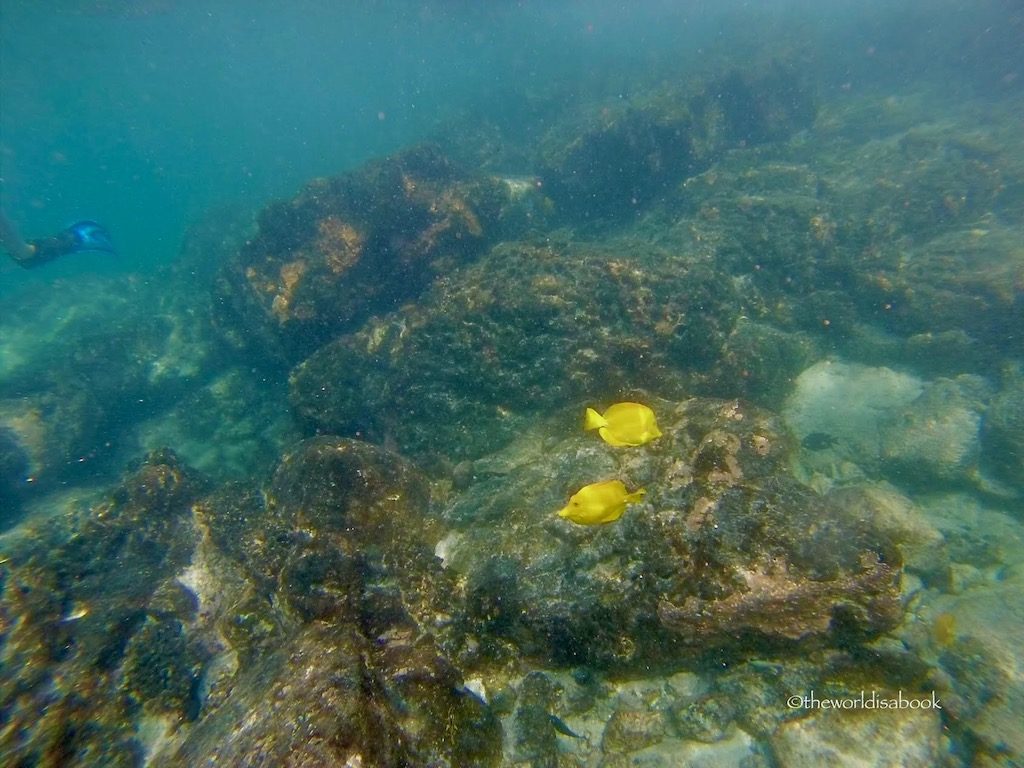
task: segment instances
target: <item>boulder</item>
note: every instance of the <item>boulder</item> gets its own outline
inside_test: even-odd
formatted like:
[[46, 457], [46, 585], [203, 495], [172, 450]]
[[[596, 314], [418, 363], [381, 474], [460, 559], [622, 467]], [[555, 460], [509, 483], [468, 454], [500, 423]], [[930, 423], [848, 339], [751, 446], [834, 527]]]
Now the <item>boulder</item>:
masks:
[[258, 232], [222, 267], [214, 284], [214, 320], [228, 345], [279, 360], [294, 361], [339, 333], [356, 327], [371, 315], [386, 312], [419, 295], [434, 279], [477, 257], [495, 236], [502, 205], [510, 201], [509, 187], [497, 179], [462, 175], [435, 148], [419, 147], [368, 164], [345, 175], [311, 181], [294, 199], [269, 204], [258, 217]]
[[[830, 508], [830, 503], [794, 480], [785, 468], [790, 444], [776, 416], [733, 401], [693, 399], [674, 404], [652, 400], [664, 437], [637, 449], [612, 448], [593, 435], [570, 435], [554, 445], [532, 434], [502, 452], [503, 468], [496, 459], [476, 462], [479, 479], [453, 501], [444, 514], [453, 529], [437, 548], [447, 568], [466, 580], [467, 610], [480, 638], [495, 648], [511, 643], [521, 654], [555, 663], [628, 669], [655, 664], [673, 664], [702, 654], [820, 646], [870, 637], [893, 626], [902, 613], [899, 601], [900, 557], [884, 537]], [[648, 492], [642, 504], [630, 507], [616, 524], [581, 527], [554, 514], [581, 485], [612, 478], [621, 479], [630, 491], [641, 486]]]

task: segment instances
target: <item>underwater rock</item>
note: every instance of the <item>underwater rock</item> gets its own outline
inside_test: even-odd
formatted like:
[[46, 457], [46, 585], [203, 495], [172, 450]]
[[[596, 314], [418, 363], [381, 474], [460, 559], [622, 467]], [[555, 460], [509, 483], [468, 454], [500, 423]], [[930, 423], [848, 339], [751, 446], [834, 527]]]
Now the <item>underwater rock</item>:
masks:
[[196, 515], [219, 554], [240, 565], [247, 579], [262, 592], [273, 592], [288, 616], [265, 620], [274, 613], [254, 602], [243, 613], [253, 615], [235, 628], [243, 645], [249, 623], [260, 637], [279, 621], [306, 624], [319, 621], [340, 624], [356, 623], [373, 637], [406, 634], [416, 627], [429, 627], [441, 637], [446, 636], [454, 588], [432, 551], [439, 535], [437, 520], [429, 514], [430, 490], [421, 472], [397, 455], [362, 441], [325, 436], [302, 442], [284, 456], [264, 492], [236, 484], [228, 485], [196, 502]]
[[1021, 350], [1021, 338], [1008, 330], [1020, 326], [1024, 309], [1019, 288], [1024, 284], [1020, 261], [1011, 256], [1018, 250], [1023, 167], [1018, 139], [1008, 140], [948, 122], [900, 132], [875, 142], [837, 142], [819, 121], [815, 134], [770, 155], [756, 148], [732, 151], [678, 185], [674, 195], [648, 217], [652, 237], [674, 225], [675, 236], [710, 256], [722, 274], [742, 283], [745, 316], [788, 333], [803, 333], [834, 352], [856, 360], [867, 328], [897, 344], [887, 359], [858, 357], [864, 362], [910, 365], [923, 374], [985, 373], [997, 369], [1002, 359]]
[[377, 664], [375, 646], [352, 626], [311, 624], [274, 653], [259, 660], [235, 684], [227, 702], [194, 729], [176, 753], [164, 755], [152, 764], [161, 767], [222, 765], [369, 766], [496, 765], [500, 754], [500, 725], [478, 698], [457, 692], [453, 680], [416, 677], [424, 671], [418, 664], [401, 671], [407, 679], [385, 678]]
[[557, 696], [557, 686], [544, 672], [535, 671], [528, 674], [522, 681], [519, 687], [517, 707], [515, 713], [515, 756], [517, 761], [527, 761], [531, 764], [556, 766], [559, 752], [558, 745], [558, 731], [551, 715]]
[[429, 514], [429, 486], [420, 471], [396, 454], [362, 441], [326, 436], [305, 441], [284, 456], [266, 492], [269, 515], [300, 534], [287, 555], [282, 574], [282, 597], [307, 621], [324, 611], [344, 617], [353, 606], [348, 602], [356, 597], [370, 602], [360, 608], [368, 630], [383, 635], [394, 625], [402, 628], [414, 618], [421, 625], [430, 625], [449, 612], [451, 584], [432, 551], [439, 535], [437, 520]]
[[892, 358], [893, 362], [899, 360], [912, 365], [914, 370], [934, 376], [948, 375], [950, 371], [972, 370], [979, 371], [991, 366], [992, 362], [991, 350], [987, 349], [968, 333], [962, 330], [946, 330], [948, 331], [917, 333], [908, 337], [897, 354]]
[[726, 738], [730, 731], [735, 729], [733, 725], [737, 714], [737, 707], [730, 697], [712, 694], [707, 694], [690, 701], [686, 701], [680, 706], [673, 707], [670, 713], [670, 718], [674, 732], [688, 740], [706, 743], [714, 743]]
[[262, 587], [273, 587], [284, 560], [293, 543], [292, 528], [289, 522], [268, 514], [263, 492], [242, 482], [226, 483], [196, 502], [194, 509], [197, 521], [205, 530], [212, 544], [219, 553], [241, 564], [249, 578]]
[[151, 701], [157, 710], [185, 720], [193, 710], [192, 682], [198, 659], [185, 645], [179, 628], [192, 617], [189, 602], [175, 604], [159, 586], [187, 564], [195, 537], [188, 508], [203, 486], [170, 452], [156, 452], [128, 474], [108, 500], [89, 510], [63, 530], [60, 521], [46, 520], [38, 527], [25, 527], [4, 551], [0, 619], [4, 639], [0, 669], [3, 714], [7, 726], [2, 747], [6, 756], [23, 764], [97, 765], [130, 766], [139, 764], [139, 743], [135, 743], [129, 703], [120, 693], [120, 672], [127, 671], [123, 684], [139, 703]]
[[827, 436], [828, 441], [821, 448], [804, 450], [799, 454], [796, 470], [801, 478], [823, 491], [834, 485], [863, 479], [863, 473], [882, 474], [880, 460], [883, 450], [881, 435], [883, 428], [901, 409], [909, 407], [923, 392], [926, 384], [918, 378], [884, 367], [872, 367], [830, 360], [813, 364], [798, 376], [782, 411], [783, 418], [801, 444], [814, 435]]
[[[939, 121], [892, 134], [883, 140], [856, 146], [856, 159], [836, 156], [824, 191], [836, 210], [844, 211], [840, 240], [847, 268], [841, 279], [856, 300], [861, 318], [908, 339], [917, 337], [905, 362], [917, 362], [914, 347], [927, 347], [929, 339], [946, 339], [970, 354], [954, 359], [951, 348], [935, 349], [939, 357], [952, 364], [940, 373], [979, 373], [994, 369], [1003, 358], [1021, 354], [1021, 338], [1008, 330], [1019, 326], [1024, 309], [1019, 290], [1024, 281], [1020, 260], [1013, 257], [1021, 237], [1017, 223], [1022, 209], [1021, 183], [1024, 173], [1018, 136], [1010, 142], [972, 124], [969, 129], [955, 122]], [[936, 359], [923, 361], [922, 371], [934, 372]]]
[[695, 156], [693, 120], [684, 109], [674, 112], [649, 109], [631, 109], [599, 124], [566, 142], [561, 134], [550, 135], [542, 146], [541, 173], [545, 190], [554, 200], [559, 214], [577, 222], [623, 221], [665, 196], [675, 184], [707, 164], [708, 159]]
[[767, 407], [780, 407], [795, 378], [812, 363], [821, 357], [820, 344], [807, 333], [786, 331], [742, 317], [738, 320], [723, 346], [717, 365], [716, 379], [736, 382], [735, 393]]
[[[927, 382], [893, 369], [822, 360], [800, 374], [783, 410], [786, 421], [805, 447], [799, 457], [798, 472], [818, 488], [858, 481], [856, 470], [906, 487], [931, 486], [935, 483], [977, 485], [981, 420], [991, 393], [988, 383], [979, 376], [967, 375]], [[820, 447], [807, 444], [820, 435]]]
[[[459, 534], [446, 539], [445, 566], [468, 581], [470, 619], [485, 633], [515, 645], [523, 655], [560, 664], [592, 664], [604, 669], [626, 669], [730, 650], [812, 647], [870, 637], [891, 627], [899, 620], [899, 557], [883, 536], [831, 509], [831, 504], [795, 481], [785, 468], [790, 444], [775, 416], [735, 402], [694, 399], [675, 404], [647, 399], [657, 414], [663, 437], [639, 449], [616, 449], [588, 436], [570, 437], [554, 444], [529, 434], [503, 452], [511, 469], [503, 476], [477, 482], [451, 502], [444, 515]], [[602, 526], [575, 526], [554, 514], [580, 482], [611, 477], [648, 489], [645, 501], [630, 508], [618, 522]], [[480, 550], [492, 553], [489, 559], [474, 556]]]
[[617, 709], [608, 720], [602, 736], [602, 751], [606, 753], [624, 753], [635, 752], [659, 743], [664, 738], [666, 730], [663, 714], [646, 710], [637, 710]]
[[[938, 658], [932, 680], [942, 704], [944, 716], [954, 732], [963, 730], [965, 742], [971, 745], [974, 759], [981, 764], [1019, 763], [1024, 757], [1024, 735], [1018, 725], [1024, 701], [1024, 687], [1019, 672], [1019, 639], [1024, 629], [1024, 569], [1019, 562], [1012, 567], [1000, 569], [1000, 578], [983, 578], [955, 598], [943, 595], [932, 614], [931, 631], [927, 636], [911, 637], [910, 643], [918, 651]], [[936, 626], [939, 605], [947, 622], [943, 631]], [[1010, 549], [1019, 558], [1020, 541], [1015, 541]]]
[[189, 647], [181, 622], [175, 619], [149, 616], [126, 645], [122, 685], [122, 690], [152, 710], [193, 715], [199, 703], [194, 701], [196, 677], [201, 662]]
[[716, 157], [733, 148], [782, 140], [812, 124], [816, 110], [813, 98], [794, 68], [776, 62], [755, 73], [735, 71], [702, 84], [698, 93], [652, 100], [651, 104], [633, 106], [621, 111], [603, 110], [581, 134], [574, 116], [570, 140], [565, 137], [570, 130], [563, 124], [556, 125], [541, 142], [540, 165], [546, 193], [552, 197], [560, 214], [576, 224], [623, 221], [673, 195], [676, 186], [688, 177], [705, 169]]
[[[342, 765], [361, 760], [367, 765], [432, 765], [438, 760], [455, 765], [495, 765], [501, 753], [501, 725], [485, 703], [462, 687], [462, 675], [454, 659], [464, 647], [463, 634], [452, 614], [459, 612], [460, 589], [433, 555], [437, 524], [428, 515], [429, 490], [423, 475], [399, 456], [364, 442], [326, 436], [305, 441], [285, 455], [267, 487], [265, 497], [231, 488], [200, 501], [198, 511], [212, 541], [256, 578], [262, 590], [274, 593], [273, 601], [250, 599], [231, 613], [246, 620], [221, 634], [237, 644], [241, 665], [230, 690], [173, 752], [168, 752], [157, 765], [195, 765], [208, 757], [250, 765], [257, 754], [288, 755], [312, 765]], [[252, 716], [265, 708], [269, 689], [276, 713], [274, 718]], [[291, 728], [297, 717], [308, 725], [300, 736]]]
[[218, 760], [258, 765], [259, 755], [286, 756], [296, 764], [343, 765], [350, 759], [369, 765], [497, 765], [501, 755], [502, 727], [488, 705], [466, 688], [456, 659], [472, 657], [459, 616], [463, 592], [432, 554], [437, 530], [429, 515], [429, 488], [420, 472], [396, 455], [359, 441], [324, 437], [304, 442], [288, 453], [264, 491], [235, 482], [202, 497], [203, 484], [169, 452], [155, 452], [129, 474], [108, 500], [68, 522], [66, 529], [31, 529], [0, 557], [3, 714], [9, 724], [2, 747], [25, 764], [196, 766]]
[[982, 435], [984, 456], [988, 464], [1000, 478], [1014, 484], [1019, 488], [1024, 488], [1024, 376], [1017, 374], [1008, 377], [1007, 383], [994, 397], [988, 410], [985, 415]]
[[[816, 170], [815, 160], [798, 150], [772, 154], [755, 148], [731, 151], [709, 168], [679, 185], [672, 200], [650, 217], [649, 234], [657, 238], [659, 228], [670, 228], [681, 246], [701, 255], [713, 265], [720, 280], [731, 280], [743, 297], [728, 371], [755, 377], [774, 377], [773, 360], [789, 372], [802, 356], [808, 363], [820, 357], [820, 350], [833, 350], [849, 341], [860, 325], [877, 324], [879, 303], [861, 304], [861, 297], [842, 288], [854, 281], [856, 248], [862, 241], [857, 222], [850, 219], [829, 192], [828, 179]], [[774, 394], [766, 403], [776, 403], [785, 385], [773, 389], [771, 378], [751, 381], [751, 395]], [[773, 336], [782, 344], [776, 351], [770, 348]], [[743, 356], [749, 352], [753, 356], [748, 364]]]
[[370, 163], [346, 175], [311, 181], [294, 199], [271, 204], [258, 217], [259, 230], [220, 272], [214, 286], [214, 321], [228, 345], [279, 360], [294, 361], [337, 334], [350, 329], [373, 314], [385, 312], [419, 295], [434, 279], [475, 258], [494, 236], [502, 205], [510, 199], [509, 187], [495, 178], [462, 176], [436, 149], [422, 147]]
[[726, 598], [712, 601], [690, 598], [678, 605], [666, 602], [659, 605], [658, 615], [663, 625], [694, 639], [726, 635], [737, 628], [777, 638], [795, 640], [829, 632], [839, 616], [862, 627], [887, 627], [899, 616], [899, 610], [894, 604], [893, 594], [898, 580], [898, 570], [876, 558], [865, 556], [859, 570], [845, 579], [826, 582], [791, 577], [785, 570], [774, 570], [772, 565], [756, 565], [743, 575], [745, 586]]
[[658, 382], [659, 394], [675, 397], [709, 384], [709, 367], [730, 331], [739, 300], [731, 283], [717, 279], [712, 270], [681, 252], [669, 252], [624, 241], [621, 249], [559, 245], [501, 244], [450, 280], [439, 283], [417, 304], [369, 323], [360, 330], [324, 346], [291, 372], [291, 397], [297, 412], [323, 432], [361, 435], [397, 448], [427, 466], [438, 457], [452, 464], [496, 451], [534, 421], [588, 399], [616, 401], [640, 382]]
[[[815, 768], [826, 764], [852, 768], [863, 765], [920, 768], [927, 768], [941, 764], [942, 748], [942, 722], [938, 710], [898, 709], [853, 711], [832, 709], [817, 711], [804, 718], [785, 723], [771, 740], [774, 757], [779, 764], [792, 768]], [[887, 692], [879, 691], [879, 696], [891, 697]]]
[[8, 428], [0, 428], [0, 511], [0, 528], [5, 528], [17, 519], [20, 503], [19, 496], [25, 486], [28, 477], [29, 461], [28, 457], [16, 438]]
[[875, 482], [832, 489], [827, 495], [832, 504], [851, 520], [869, 520], [872, 528], [880, 532], [889, 540], [899, 546], [908, 570], [931, 570], [945, 559], [940, 552], [945, 539], [932, 520], [907, 497], [888, 484]]
[[80, 481], [93, 484], [98, 476], [116, 483], [119, 469], [131, 457], [119, 453], [123, 446], [131, 444], [136, 423], [181, 395], [182, 389], [209, 364], [210, 345], [205, 322], [187, 313], [182, 299], [175, 313], [166, 311], [163, 300], [178, 293], [157, 280], [151, 290], [134, 277], [91, 278], [83, 274], [61, 285], [59, 291], [30, 291], [10, 296], [0, 325], [0, 356], [5, 360], [0, 375], [0, 429], [27, 460], [26, 474], [35, 495]]
[[188, 392], [182, 393], [180, 400], [164, 412], [138, 425], [137, 430], [139, 442], [144, 448], [173, 444], [177, 453], [192, 466], [219, 482], [263, 475], [274, 467], [283, 449], [300, 438], [290, 414], [280, 403], [288, 396], [284, 377], [261, 376], [247, 365], [231, 367]]
[[899, 478], [904, 485], [929, 485], [935, 483], [969, 483], [972, 473], [976, 472], [980, 453], [980, 430], [982, 414], [991, 395], [988, 384], [978, 376], [963, 375], [953, 379], [940, 379], [929, 384], [922, 394], [906, 407], [899, 409], [881, 429], [882, 457], [885, 473], [891, 478]]

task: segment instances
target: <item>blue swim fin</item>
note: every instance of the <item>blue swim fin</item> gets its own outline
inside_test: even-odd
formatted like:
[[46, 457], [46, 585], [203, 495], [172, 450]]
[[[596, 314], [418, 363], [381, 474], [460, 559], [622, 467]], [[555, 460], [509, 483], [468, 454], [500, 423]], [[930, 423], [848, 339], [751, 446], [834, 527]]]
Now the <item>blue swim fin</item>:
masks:
[[84, 220], [71, 225], [66, 231], [73, 237], [73, 252], [96, 251], [117, 254], [110, 235], [106, 228], [94, 221]]

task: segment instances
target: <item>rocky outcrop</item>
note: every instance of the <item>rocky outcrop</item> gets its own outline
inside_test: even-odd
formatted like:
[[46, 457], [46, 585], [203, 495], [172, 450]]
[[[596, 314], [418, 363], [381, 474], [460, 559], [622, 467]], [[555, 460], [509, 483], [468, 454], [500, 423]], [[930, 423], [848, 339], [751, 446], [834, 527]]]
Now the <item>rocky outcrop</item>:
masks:
[[349, 174], [310, 182], [294, 199], [267, 206], [258, 217], [258, 231], [221, 270], [214, 286], [215, 321], [230, 346], [293, 362], [339, 333], [353, 328], [373, 314], [384, 312], [418, 296], [434, 279], [475, 258], [495, 237], [502, 206], [511, 200], [508, 187], [495, 179], [462, 175], [438, 151], [425, 146], [368, 164]]
[[[784, 467], [791, 446], [774, 416], [733, 401], [693, 399], [676, 404], [655, 404], [664, 437], [639, 449], [612, 448], [591, 435], [568, 438], [551, 446], [533, 434], [497, 456], [473, 464], [477, 479], [445, 512], [454, 529], [438, 547], [447, 567], [467, 579], [467, 610], [479, 636], [493, 645], [512, 644], [519, 653], [552, 662], [627, 668], [670, 663], [725, 649], [812, 647], [876, 635], [899, 621], [899, 555], [883, 536], [830, 508], [830, 503], [791, 479]], [[621, 478], [628, 488], [645, 487], [645, 502], [629, 509], [619, 523], [603, 526], [576, 526], [553, 514], [581, 485], [610, 478]], [[493, 555], [483, 560], [475, 555], [485, 545]]]

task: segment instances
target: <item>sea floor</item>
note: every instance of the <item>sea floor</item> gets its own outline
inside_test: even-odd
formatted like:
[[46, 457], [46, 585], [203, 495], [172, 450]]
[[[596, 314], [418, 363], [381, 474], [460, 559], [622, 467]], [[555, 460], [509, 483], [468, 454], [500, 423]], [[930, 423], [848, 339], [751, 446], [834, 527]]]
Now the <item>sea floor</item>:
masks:
[[[0, 752], [15, 765], [302, 765], [761, 766], [1012, 766], [1024, 762], [1024, 458], [1024, 379], [1019, 334], [1024, 276], [1024, 154], [1015, 105], [948, 104], [881, 93], [826, 100], [811, 127], [761, 146], [724, 150], [635, 217], [602, 230], [570, 227], [540, 198], [507, 197], [504, 237], [475, 246], [410, 295], [321, 338], [325, 325], [297, 308], [332, 306], [318, 293], [303, 304], [302, 279], [316, 268], [257, 264], [281, 281], [264, 285], [236, 265], [258, 225], [232, 223], [235, 240], [191, 241], [180, 264], [157, 276], [81, 276], [8, 297], [0, 328], [0, 588]], [[415, 250], [486, 237], [489, 218], [471, 208], [503, 188], [491, 179], [429, 188], [435, 218]], [[612, 448], [581, 428], [583, 408], [636, 399], [653, 406], [665, 436], [639, 448]], [[613, 476], [648, 495], [612, 526], [579, 527], [553, 514], [579, 486]], [[342, 274], [357, 246], [335, 212], [314, 232], [326, 271]], [[187, 268], [194, 258], [221, 260], [219, 279]], [[296, 211], [326, 187], [317, 181], [297, 198]], [[581, 129], [576, 148], [612, 129]], [[428, 162], [396, 160], [412, 179]], [[223, 310], [248, 285], [253, 295]], [[261, 357], [252, 340], [272, 339]]]

